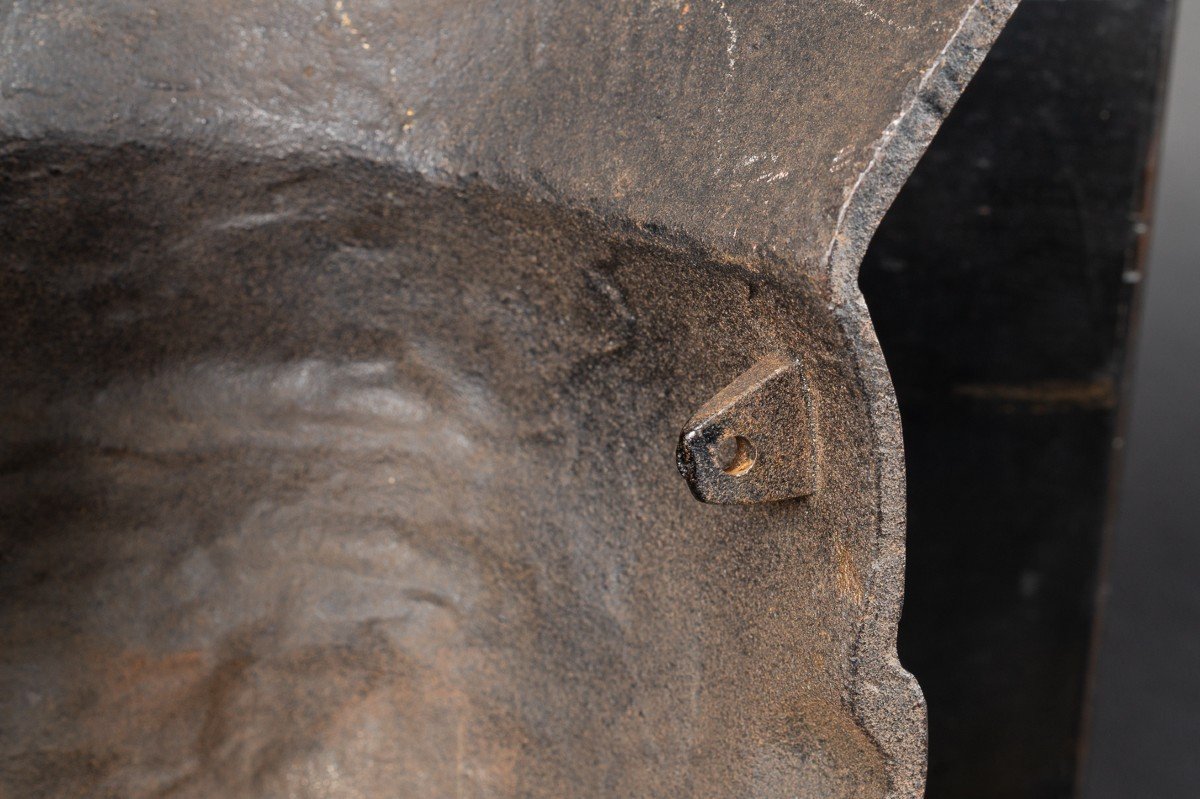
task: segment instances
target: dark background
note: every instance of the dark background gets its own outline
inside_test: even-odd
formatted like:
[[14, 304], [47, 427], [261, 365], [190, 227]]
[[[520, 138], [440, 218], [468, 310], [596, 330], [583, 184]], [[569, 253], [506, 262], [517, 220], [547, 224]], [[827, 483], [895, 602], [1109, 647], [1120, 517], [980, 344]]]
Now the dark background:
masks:
[[[1196, 121], [1194, 5], [1183, 8], [1166, 149], [1160, 149], [1173, 5], [1169, 0], [1024, 0], [882, 223], [864, 262], [861, 284], [894, 379], [904, 425], [908, 486], [908, 585], [898, 645], [901, 659], [922, 683], [930, 710], [929, 799], [1066, 799], [1086, 788], [1088, 797], [1200, 797], [1200, 647], [1200, 544], [1195, 539], [1197, 428], [1200, 295], [1196, 268]], [[1138, 341], [1144, 341], [1138, 382], [1130, 380]]]
[[1088, 799], [1193, 799], [1200, 796], [1200, 254], [1200, 3], [1184, 0], [1179, 8], [1154, 222], [1140, 325], [1135, 338], [1132, 398], [1109, 570], [1107, 608], [1103, 617], [1084, 796]]

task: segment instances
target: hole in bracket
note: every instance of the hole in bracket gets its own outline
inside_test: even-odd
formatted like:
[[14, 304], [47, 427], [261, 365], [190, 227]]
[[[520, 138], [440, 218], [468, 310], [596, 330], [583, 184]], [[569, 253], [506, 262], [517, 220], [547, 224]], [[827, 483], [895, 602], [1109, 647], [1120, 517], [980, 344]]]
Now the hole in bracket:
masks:
[[718, 442], [715, 453], [717, 461], [725, 473], [731, 476], [741, 476], [746, 474], [754, 465], [757, 455], [756, 447], [744, 436], [728, 436]]

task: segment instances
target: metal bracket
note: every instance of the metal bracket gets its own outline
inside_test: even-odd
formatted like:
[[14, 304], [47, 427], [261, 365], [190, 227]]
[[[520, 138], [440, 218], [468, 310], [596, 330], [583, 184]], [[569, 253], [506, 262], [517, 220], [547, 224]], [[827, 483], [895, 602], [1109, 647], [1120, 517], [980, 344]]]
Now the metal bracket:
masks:
[[702, 406], [683, 429], [677, 451], [678, 467], [696, 499], [713, 504], [745, 504], [783, 500], [813, 494], [817, 489], [816, 427], [811, 395], [798, 359], [776, 354], [762, 358]]

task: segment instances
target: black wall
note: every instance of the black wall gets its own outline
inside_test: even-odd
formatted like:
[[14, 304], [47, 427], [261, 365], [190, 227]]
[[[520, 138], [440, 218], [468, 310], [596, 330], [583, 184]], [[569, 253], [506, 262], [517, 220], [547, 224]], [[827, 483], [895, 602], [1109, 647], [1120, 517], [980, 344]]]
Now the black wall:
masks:
[[1144, 265], [1150, 161], [1157, 135], [1169, 8], [1163, 0], [1025, 0], [880, 228], [860, 280], [897, 385], [909, 464], [909, 583], [900, 640], [901, 659], [921, 679], [930, 708], [930, 797], [1070, 797], [1077, 787], [1099, 568], [1115, 468], [1121, 459], [1120, 400], [1124, 389], [1131, 316]]

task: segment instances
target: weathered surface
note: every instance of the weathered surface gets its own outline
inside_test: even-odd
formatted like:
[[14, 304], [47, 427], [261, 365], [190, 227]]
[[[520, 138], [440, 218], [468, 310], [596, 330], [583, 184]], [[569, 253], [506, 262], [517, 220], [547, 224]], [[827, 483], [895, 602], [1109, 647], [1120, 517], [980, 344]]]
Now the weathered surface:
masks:
[[[0, 345], [0, 519], [3, 526], [0, 787], [17, 796], [614, 796], [908, 797], [920, 795], [924, 766], [924, 703], [893, 654], [903, 575], [903, 483], [899, 425], [890, 383], [854, 280], [869, 235], [1011, 8], [1010, 2], [628, 3], [144, 3], [100, 1], [71, 4], [20, 2], [1, 12], [0, 301], [10, 330]], [[723, 386], [770, 353], [801, 358], [817, 414], [818, 489], [804, 499], [724, 508], [696, 503], [674, 470], [679, 427]]]
[[769, 355], [761, 359], [701, 407], [682, 432], [676, 456], [679, 468], [696, 499], [719, 504], [745, 504], [782, 500], [811, 495], [818, 487], [816, 420], [811, 396], [800, 361], [793, 357]]

